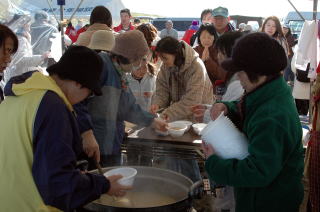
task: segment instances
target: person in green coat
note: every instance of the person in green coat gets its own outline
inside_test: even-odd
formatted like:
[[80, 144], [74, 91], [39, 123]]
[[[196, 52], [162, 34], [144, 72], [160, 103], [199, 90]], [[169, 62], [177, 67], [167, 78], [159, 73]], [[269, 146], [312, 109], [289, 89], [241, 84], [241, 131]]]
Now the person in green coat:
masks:
[[247, 137], [249, 155], [242, 160], [234, 159], [223, 159], [217, 156], [212, 146], [208, 144], [203, 145], [204, 152], [207, 157], [205, 168], [211, 179], [220, 184], [229, 185], [235, 187], [236, 212], [297, 212], [303, 197], [303, 187], [302, 183], [303, 165], [302, 130], [291, 92], [280, 72], [286, 67], [287, 60], [284, 50], [278, 42], [264, 33], [253, 33], [245, 36], [239, 40], [233, 49], [232, 57], [222, 62], [222, 67], [227, 71], [237, 72], [238, 76], [245, 91], [243, 98], [238, 102], [223, 102], [214, 104], [211, 111], [211, 116], [213, 120], [223, 111]]

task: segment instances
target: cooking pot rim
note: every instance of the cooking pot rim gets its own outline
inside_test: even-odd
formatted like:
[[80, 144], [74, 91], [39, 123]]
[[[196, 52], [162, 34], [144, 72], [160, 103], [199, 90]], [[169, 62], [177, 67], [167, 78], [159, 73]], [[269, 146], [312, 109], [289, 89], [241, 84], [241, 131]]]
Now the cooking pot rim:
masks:
[[[162, 171], [176, 175], [183, 178], [189, 182], [190, 184], [188, 188], [188, 192], [184, 198], [178, 200], [173, 203], [165, 205], [148, 207], [142, 208], [130, 208], [136, 210], [142, 209], [140, 210], [147, 209], [151, 209], [156, 208], [158, 209], [163, 207], [164, 208], [170, 207], [176, 204], [179, 204], [185, 201], [191, 201], [192, 199], [192, 194], [190, 197], [190, 194], [194, 189], [198, 187], [199, 184], [201, 184], [202, 180], [194, 183], [191, 179], [186, 176], [182, 174], [171, 170], [160, 168], [155, 167], [139, 166], [113, 166], [109, 167], [105, 167], [101, 169], [104, 171], [109, 170], [116, 168], [123, 167], [129, 167], [137, 169], [137, 171], [140, 169], [149, 169]], [[115, 209], [131, 209], [128, 207], [119, 207], [103, 204], [98, 203], [98, 202], [93, 201], [89, 203], [85, 206], [91, 207], [88, 205], [97, 205], [105, 207], [111, 207]], [[98, 173], [98, 170], [91, 170], [90, 173]]]

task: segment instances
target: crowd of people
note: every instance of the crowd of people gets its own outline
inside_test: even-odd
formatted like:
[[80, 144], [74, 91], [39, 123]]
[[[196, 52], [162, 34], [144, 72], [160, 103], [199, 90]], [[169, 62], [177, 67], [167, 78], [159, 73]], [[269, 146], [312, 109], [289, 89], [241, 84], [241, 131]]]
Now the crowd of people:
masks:
[[[104, 166], [121, 165], [121, 148], [125, 135], [125, 121], [142, 126], [149, 126], [165, 132], [170, 121], [183, 120], [206, 123], [217, 118], [223, 111], [246, 136], [249, 142], [248, 155], [244, 160], [230, 159], [220, 159], [210, 145], [203, 144], [203, 150], [206, 156], [205, 168], [211, 180], [220, 185], [224, 185], [221, 195], [214, 200], [217, 211], [232, 211], [243, 212], [298, 211], [303, 195], [302, 177], [303, 171], [303, 153], [299, 113], [307, 115], [305, 103], [298, 97], [293, 98], [291, 87], [299, 83], [307, 87], [309, 82], [298, 82], [290, 63], [294, 58], [293, 48], [296, 43], [287, 25], [282, 25], [276, 16], [266, 18], [259, 33], [241, 24], [237, 30], [230, 22], [228, 9], [223, 7], [203, 10], [200, 23], [193, 21], [182, 40], [178, 40], [178, 34], [170, 20], [165, 23], [165, 28], [159, 32], [151, 23], [131, 22], [132, 17], [129, 9], [120, 10], [121, 24], [114, 27], [111, 13], [105, 6], [97, 6], [92, 11], [89, 25], [84, 25], [80, 20], [75, 28], [69, 22], [66, 32], [72, 43], [66, 50], [60, 59], [45, 67], [50, 58], [51, 40], [59, 30], [49, 23], [49, 16], [44, 12], [36, 12], [33, 25], [29, 16], [23, 16], [13, 25], [0, 25], [0, 75], [2, 79], [0, 113], [0, 149], [2, 174], [0, 184], [1, 211], [72, 211], [98, 198], [102, 194], [122, 196], [132, 188], [118, 184], [119, 175], [107, 177], [79, 171], [76, 167], [76, 161], [82, 157], [100, 163]], [[192, 160], [174, 161], [192, 169], [199, 169]], [[194, 181], [199, 180], [185, 168], [185, 174]]]

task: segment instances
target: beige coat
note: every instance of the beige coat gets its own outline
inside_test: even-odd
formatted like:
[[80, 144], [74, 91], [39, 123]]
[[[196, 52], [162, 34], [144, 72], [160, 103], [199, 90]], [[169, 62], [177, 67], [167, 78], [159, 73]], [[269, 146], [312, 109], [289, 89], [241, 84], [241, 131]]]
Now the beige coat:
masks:
[[88, 46], [89, 44], [93, 33], [98, 30], [107, 30], [112, 31], [111, 27], [110, 29], [106, 24], [94, 23], [96, 24], [91, 25], [86, 31], [81, 33], [78, 38], [76, 42], [76, 45], [83, 46]]
[[166, 108], [162, 114], [168, 115], [169, 121], [180, 120], [192, 120], [191, 106], [198, 104], [212, 104], [213, 100], [213, 94], [212, 85], [206, 71], [204, 64], [197, 53], [187, 44], [183, 41], [185, 49], [185, 62], [175, 75], [163, 64], [157, 77], [156, 86], [156, 92], [153, 99], [152, 104], [157, 104], [161, 108]]

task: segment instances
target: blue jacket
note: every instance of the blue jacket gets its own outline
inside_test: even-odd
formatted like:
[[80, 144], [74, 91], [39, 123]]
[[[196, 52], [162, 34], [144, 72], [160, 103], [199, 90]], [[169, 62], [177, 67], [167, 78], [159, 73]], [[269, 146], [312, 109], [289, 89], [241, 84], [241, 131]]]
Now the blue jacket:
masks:
[[[124, 120], [142, 126], [150, 126], [155, 116], [148, 112], [143, 110], [136, 102], [136, 100], [132, 92], [126, 82], [126, 75], [117, 70], [108, 54], [102, 51], [99, 55], [100, 55], [104, 63], [102, 76], [101, 77], [101, 83], [103, 95], [94, 97], [83, 103], [75, 106], [78, 116], [78, 121], [82, 121], [81, 126], [81, 132], [92, 128], [95, 136], [99, 145], [100, 149], [102, 155], [110, 155], [119, 154], [122, 141], [123, 141], [125, 131]], [[89, 112], [92, 123], [88, 116]]]
[[[70, 211], [96, 199], [102, 194], [107, 192], [110, 186], [109, 182], [104, 176], [89, 174], [83, 174], [75, 168], [77, 156], [82, 152], [82, 144], [77, 123], [74, 114], [72, 107], [63, 93], [51, 77], [45, 76], [38, 72], [28, 72], [24, 74], [13, 78], [6, 84], [5, 93], [6, 98], [1, 105], [1, 113], [6, 120], [6, 124], [10, 130], [0, 131], [3, 139], [11, 135], [10, 142], [1, 141], [3, 148], [15, 148], [15, 152], [21, 151], [20, 155], [26, 155], [22, 161], [16, 161], [16, 163], [24, 164], [21, 170], [25, 170], [25, 173], [18, 173], [26, 179], [29, 175], [33, 177], [34, 183], [42, 199], [45, 204], [59, 209], [65, 211]], [[17, 157], [11, 151], [11, 157], [2, 155], [2, 161], [10, 161]], [[18, 185], [25, 181], [19, 180], [19, 176], [14, 176], [13, 183]], [[24, 191], [25, 185], [20, 185], [20, 193], [28, 195], [29, 189]], [[26, 197], [20, 199], [20, 205], [26, 204], [29, 205], [33, 202], [22, 203]], [[6, 118], [12, 109], [15, 115]], [[31, 145], [22, 151], [21, 146]], [[9, 175], [11, 170], [1, 170]], [[24, 133], [25, 129], [30, 129], [30, 133]], [[12, 146], [13, 141], [17, 144]]]

